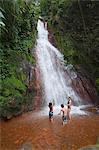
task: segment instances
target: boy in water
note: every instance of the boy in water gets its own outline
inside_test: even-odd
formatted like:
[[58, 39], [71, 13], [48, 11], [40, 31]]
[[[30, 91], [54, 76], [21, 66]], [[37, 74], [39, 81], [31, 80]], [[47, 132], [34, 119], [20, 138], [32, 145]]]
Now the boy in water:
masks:
[[63, 104], [61, 104], [61, 110], [59, 114], [57, 115], [61, 115], [61, 111], [62, 113], [62, 123], [63, 125], [67, 123], [67, 105], [65, 108]]
[[50, 102], [48, 106], [49, 106], [49, 118], [50, 122], [53, 122], [53, 106], [51, 102]]

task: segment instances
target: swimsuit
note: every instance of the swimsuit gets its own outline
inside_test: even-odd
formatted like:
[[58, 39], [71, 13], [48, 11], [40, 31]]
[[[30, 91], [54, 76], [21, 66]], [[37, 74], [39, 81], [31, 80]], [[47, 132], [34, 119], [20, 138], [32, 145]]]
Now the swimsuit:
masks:
[[68, 105], [68, 109], [71, 109], [71, 107], [72, 106]]
[[53, 116], [53, 107], [52, 106], [48, 108], [50, 108], [49, 114], [49, 118], [52, 118]]
[[51, 110], [49, 113], [49, 118], [52, 118], [53, 116], [53, 112]]
[[62, 116], [63, 123], [64, 122], [68, 121], [67, 120], [66, 116]]

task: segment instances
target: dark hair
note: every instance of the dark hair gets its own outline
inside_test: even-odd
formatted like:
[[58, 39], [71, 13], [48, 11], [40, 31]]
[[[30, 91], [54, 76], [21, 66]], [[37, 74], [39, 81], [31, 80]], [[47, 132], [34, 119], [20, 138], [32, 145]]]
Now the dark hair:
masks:
[[71, 103], [70, 102], [70, 100], [68, 100], [67, 104]]
[[51, 107], [52, 105], [51, 101], [48, 106]]
[[65, 105], [61, 104], [61, 107], [64, 108], [64, 106]]
[[68, 98], [69, 99], [67, 103], [68, 105], [71, 99], [71, 97], [68, 97]]

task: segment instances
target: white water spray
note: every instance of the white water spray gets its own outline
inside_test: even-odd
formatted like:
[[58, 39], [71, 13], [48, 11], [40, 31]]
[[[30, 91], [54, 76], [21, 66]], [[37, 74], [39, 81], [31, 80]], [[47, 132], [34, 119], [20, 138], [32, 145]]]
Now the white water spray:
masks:
[[[58, 49], [53, 46], [48, 40], [48, 31], [45, 29], [44, 24], [42, 21], [38, 20], [37, 31], [38, 29], [38, 36], [36, 48], [37, 61], [39, 68], [41, 77], [43, 93], [43, 97], [46, 106], [47, 103], [47, 106], [49, 102], [53, 102], [56, 106], [60, 105], [61, 103], [66, 104], [67, 102], [67, 98], [70, 97], [74, 100], [76, 104], [81, 105], [82, 103], [81, 99], [79, 97], [76, 92], [75, 92], [71, 86], [71, 79], [68, 74], [67, 77], [64, 72], [66, 68], [67, 69], [69, 68], [64, 66], [64, 61], [63, 56]], [[74, 76], [75, 78], [75, 75]]]

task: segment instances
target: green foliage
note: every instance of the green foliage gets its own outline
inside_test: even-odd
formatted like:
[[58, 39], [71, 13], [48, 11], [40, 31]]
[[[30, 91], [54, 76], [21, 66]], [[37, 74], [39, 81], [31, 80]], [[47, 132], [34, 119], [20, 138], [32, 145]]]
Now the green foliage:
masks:
[[75, 51], [74, 47], [73, 47], [72, 43], [69, 38], [70, 37], [66, 37], [56, 30], [55, 32], [55, 30], [54, 28], [55, 34], [54, 32], [55, 37], [57, 44], [56, 42], [57, 46], [64, 55], [64, 60], [65, 58], [66, 62], [70, 64], [71, 63], [72, 65], [74, 61], [72, 56], [74, 55]]
[[98, 92], [99, 92], [99, 78], [96, 79], [96, 84]]
[[3, 0], [1, 1], [0, 2], [0, 34], [1, 32], [0, 41], [0, 51], [1, 55], [0, 60], [0, 68], [1, 70], [0, 79], [1, 88], [0, 86], [1, 91], [0, 104], [0, 115], [6, 117], [7, 114], [16, 112], [20, 110], [25, 100], [24, 96], [23, 96], [26, 92], [28, 84], [27, 79], [28, 81], [28, 65], [33, 65], [35, 64], [35, 60], [33, 56], [32, 55], [32, 48], [34, 47], [36, 36], [36, 26], [40, 10], [39, 4], [32, 0], [26, 1], [28, 0]]
[[[16, 89], [23, 92], [27, 89], [26, 88], [24, 84], [22, 84], [22, 82], [13, 76], [9, 77], [11, 78], [7, 78], [3, 81], [3, 85], [1, 86], [6, 87], [7, 91], [8, 89], [10, 93], [11, 92], [13, 94], [13, 92], [10, 91], [12, 90], [12, 91]], [[5, 94], [4, 94], [5, 96], [7, 95]]]
[[[13, 76], [9, 77], [11, 78], [7, 78], [3, 81], [2, 79], [1, 84], [2, 88], [1, 89], [0, 104], [1, 116], [4, 116], [4, 112], [10, 113], [8, 112], [12, 112], [16, 111], [14, 109], [18, 107], [18, 108], [20, 107], [21, 109], [21, 105], [24, 99], [23, 98], [23, 94], [26, 90], [26, 85], [19, 80]], [[18, 109], [17, 110], [18, 112]]]

